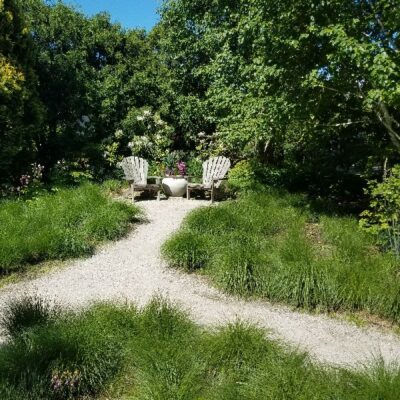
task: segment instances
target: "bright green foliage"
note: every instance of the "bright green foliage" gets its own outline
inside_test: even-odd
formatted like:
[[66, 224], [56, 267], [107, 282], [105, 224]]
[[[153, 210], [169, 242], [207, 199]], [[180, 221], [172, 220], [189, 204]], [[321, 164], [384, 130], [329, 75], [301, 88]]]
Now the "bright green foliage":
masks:
[[190, 270], [201, 268], [216, 284], [227, 292], [244, 296], [257, 296], [303, 308], [327, 311], [344, 310], [354, 311], [363, 310], [400, 323], [400, 279], [398, 275], [398, 262], [393, 255], [381, 253], [374, 243], [374, 237], [362, 231], [354, 218], [325, 216], [312, 213], [302, 197], [281, 193], [271, 194], [257, 194], [253, 193], [219, 206], [193, 211], [186, 219], [182, 229], [163, 244], [163, 254], [171, 265]]
[[3, 400], [75, 399], [82, 398], [89, 399], [105, 397], [119, 399], [249, 400], [263, 399], [314, 400], [338, 399], [347, 400], [396, 400], [400, 386], [400, 373], [397, 367], [384, 366], [380, 361], [360, 371], [323, 367], [313, 364], [307, 355], [288, 349], [265, 337], [264, 332], [246, 324], [237, 322], [210, 332], [203, 330], [188, 319], [183, 312], [163, 300], [154, 299], [142, 311], [131, 307], [121, 307], [110, 305], [98, 305], [78, 314], [64, 313], [49, 321], [30, 326], [0, 348], [0, 395]]
[[173, 86], [177, 94], [175, 102], [181, 125], [195, 143], [198, 132], [205, 131], [213, 148], [234, 158], [257, 157], [269, 165], [283, 167], [286, 172], [286, 182], [303, 188], [308, 186], [315, 191], [332, 194], [361, 193], [362, 174], [371, 174], [370, 167], [392, 153], [390, 147], [398, 149], [399, 127], [399, 86], [400, 78], [399, 39], [400, 13], [398, 1], [392, 0], [365, 1], [315, 0], [280, 1], [272, 0], [236, 1], [170, 0], [164, 2], [161, 23], [166, 31], [162, 44], [174, 74]]
[[400, 256], [400, 164], [392, 168], [388, 177], [382, 183], [377, 183], [376, 181], [370, 182], [369, 189], [369, 194], [371, 198], [370, 208], [364, 211], [361, 215], [360, 225], [368, 231], [378, 236], [384, 244], [388, 244], [391, 249], [395, 251], [398, 256]]
[[229, 170], [228, 178], [228, 182], [229, 188], [235, 191], [242, 191], [255, 190], [257, 185], [255, 173], [253, 165], [249, 161], [243, 160], [237, 163], [234, 167]]
[[103, 193], [100, 187], [93, 185], [84, 185], [77, 189], [63, 189], [54, 194], [42, 195], [33, 200], [21, 201], [12, 200], [0, 202], [0, 249], [0, 271], [3, 273], [27, 263], [32, 263], [48, 259], [57, 259], [78, 256], [91, 253], [98, 242], [115, 239], [127, 232], [131, 223], [138, 214], [138, 210], [132, 206], [119, 202], [114, 202]]

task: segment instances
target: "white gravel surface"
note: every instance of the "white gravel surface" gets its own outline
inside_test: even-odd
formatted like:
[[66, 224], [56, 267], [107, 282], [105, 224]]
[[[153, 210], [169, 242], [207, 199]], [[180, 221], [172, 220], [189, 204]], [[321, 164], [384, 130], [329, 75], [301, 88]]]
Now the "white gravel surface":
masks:
[[205, 201], [178, 199], [171, 199], [158, 202], [154, 200], [139, 202], [147, 214], [149, 221], [139, 225], [129, 236], [117, 242], [104, 246], [93, 256], [87, 259], [73, 261], [69, 267], [52, 272], [33, 280], [7, 286], [0, 291], [0, 310], [9, 299], [24, 294], [38, 294], [69, 307], [79, 307], [86, 306], [95, 301], [108, 300], [133, 301], [143, 306], [155, 295], [165, 296], [184, 307], [198, 323], [209, 325], [217, 325], [237, 319], [253, 322], [264, 328], [273, 336], [302, 350], [306, 350], [319, 361], [335, 364], [357, 366], [381, 355], [386, 362], [400, 361], [400, 337], [394, 334], [382, 332], [375, 328], [362, 328], [324, 316], [312, 315], [294, 311], [287, 307], [275, 305], [261, 301], [249, 301], [239, 300], [225, 295], [208, 285], [205, 278], [169, 269], [160, 258], [160, 246], [180, 225], [185, 215], [196, 207], [207, 205]]

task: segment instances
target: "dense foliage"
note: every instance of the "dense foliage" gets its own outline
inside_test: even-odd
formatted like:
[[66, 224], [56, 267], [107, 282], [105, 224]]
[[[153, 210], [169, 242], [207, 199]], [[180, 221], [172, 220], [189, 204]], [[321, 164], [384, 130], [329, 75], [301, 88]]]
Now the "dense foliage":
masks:
[[35, 160], [36, 145], [34, 141], [35, 135], [41, 130], [41, 107], [37, 94], [37, 81], [33, 67], [32, 42], [20, 11], [17, 7], [14, 0], [0, 0], [0, 7], [0, 183], [9, 180], [11, 174], [22, 174], [26, 165]]
[[390, 171], [390, 175], [385, 178], [383, 182], [379, 183], [373, 181], [369, 183], [370, 189], [371, 200], [369, 209], [364, 211], [361, 215], [360, 225], [370, 232], [377, 235], [383, 245], [396, 253], [400, 258], [400, 164]]
[[167, 60], [174, 73], [173, 86], [178, 95], [174, 104], [182, 126], [189, 135], [188, 139], [203, 130], [210, 136], [207, 145], [211, 152], [225, 152], [233, 158], [258, 157], [271, 166], [279, 166], [286, 182], [324, 194], [360, 193], [364, 177], [370, 175], [383, 164], [384, 155], [398, 160], [399, 143], [400, 61], [399, 43], [400, 9], [396, 0], [329, 1], [301, 0], [297, 1], [255, 0], [216, 1], [208, 0], [169, 0], [164, 3], [161, 22], [166, 34], [162, 44], [167, 50]]
[[[133, 399], [223, 399], [227, 400], [286, 399], [299, 399], [388, 400], [397, 399], [400, 386], [400, 374], [398, 369], [386, 366], [379, 362], [369, 368], [356, 371], [339, 368], [326, 368], [313, 364], [307, 355], [283, 347], [265, 336], [264, 332], [239, 322], [211, 331], [203, 330], [188, 319], [184, 313], [164, 301], [154, 300], [141, 310], [131, 307], [120, 307], [109, 305], [99, 305], [78, 314], [53, 312], [39, 299], [29, 298], [12, 305], [8, 314], [9, 319], [27, 322], [21, 331], [11, 335], [9, 341], [0, 348], [0, 395], [3, 400], [75, 399], [79, 398], [94, 399], [103, 394], [104, 398]], [[42, 316], [34, 324], [31, 315], [39, 315], [42, 309]]]
[[[119, 157], [125, 154], [132, 154], [127, 144], [133, 135], [144, 135], [136, 119], [144, 106], [156, 110], [162, 109], [168, 71], [159, 61], [157, 54], [157, 34], [147, 34], [141, 30], [124, 30], [120, 25], [112, 23], [108, 14], [98, 14], [90, 19], [72, 7], [61, 2], [6, 0], [2, 6], [2, 19], [9, 22], [0, 26], [2, 38], [0, 49], [2, 68], [0, 93], [2, 109], [1, 161], [4, 166], [0, 173], [0, 183], [17, 182], [21, 174], [31, 175], [30, 163], [34, 161], [44, 167], [43, 176], [46, 181], [50, 179], [58, 162], [67, 163], [72, 171], [82, 171], [93, 177], [106, 175], [110, 165], [110, 146], [117, 147]], [[41, 119], [33, 117], [32, 113], [40, 111]], [[128, 138], [121, 142], [120, 137]], [[18, 157], [23, 153], [25, 158]]]
[[374, 238], [359, 229], [356, 219], [348, 217], [341, 218], [318, 214], [302, 197], [284, 194], [252, 194], [216, 207], [198, 209], [189, 215], [180, 231], [164, 243], [163, 252], [170, 264], [190, 271], [199, 270], [210, 276], [216, 285], [230, 293], [246, 296], [257, 296], [311, 310], [334, 311], [366, 311], [399, 323], [400, 318], [398, 260], [390, 253], [381, 253], [374, 243]]

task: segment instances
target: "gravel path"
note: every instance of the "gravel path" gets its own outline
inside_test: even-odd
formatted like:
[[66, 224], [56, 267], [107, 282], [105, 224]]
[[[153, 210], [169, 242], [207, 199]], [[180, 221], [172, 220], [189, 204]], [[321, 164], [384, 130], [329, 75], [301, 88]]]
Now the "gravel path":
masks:
[[139, 225], [127, 238], [103, 247], [94, 256], [87, 259], [74, 261], [66, 268], [29, 281], [8, 286], [0, 291], [0, 310], [9, 299], [21, 294], [36, 293], [68, 306], [85, 306], [94, 301], [103, 300], [128, 300], [143, 305], [155, 294], [161, 294], [182, 305], [200, 323], [208, 325], [220, 324], [238, 318], [256, 323], [271, 332], [271, 335], [310, 353], [319, 361], [344, 365], [359, 365], [379, 355], [387, 362], [400, 361], [400, 338], [393, 334], [381, 332], [374, 328], [361, 328], [323, 316], [310, 315], [294, 311], [287, 307], [272, 305], [266, 302], [256, 301], [247, 302], [226, 296], [207, 284], [205, 278], [186, 274], [167, 268], [160, 258], [159, 251], [161, 245], [170, 234], [179, 227], [185, 215], [191, 210], [207, 203], [195, 200], [171, 199], [167, 201], [147, 201], [140, 203], [147, 213], [150, 222]]

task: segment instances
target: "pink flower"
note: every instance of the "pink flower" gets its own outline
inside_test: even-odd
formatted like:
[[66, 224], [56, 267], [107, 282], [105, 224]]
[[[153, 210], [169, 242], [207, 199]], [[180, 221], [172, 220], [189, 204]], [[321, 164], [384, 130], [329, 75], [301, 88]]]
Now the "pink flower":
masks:
[[181, 176], [185, 176], [186, 174], [186, 163], [181, 160], [182, 161], [179, 161], [177, 165], [179, 172]]

